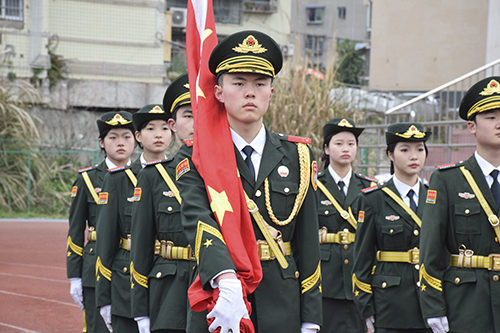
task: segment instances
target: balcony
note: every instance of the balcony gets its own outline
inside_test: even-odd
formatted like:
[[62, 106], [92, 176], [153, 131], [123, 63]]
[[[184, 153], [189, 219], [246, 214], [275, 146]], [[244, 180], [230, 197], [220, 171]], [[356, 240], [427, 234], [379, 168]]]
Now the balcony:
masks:
[[276, 1], [243, 1], [243, 12], [246, 13], [250, 13], [269, 14], [276, 13], [277, 11]]

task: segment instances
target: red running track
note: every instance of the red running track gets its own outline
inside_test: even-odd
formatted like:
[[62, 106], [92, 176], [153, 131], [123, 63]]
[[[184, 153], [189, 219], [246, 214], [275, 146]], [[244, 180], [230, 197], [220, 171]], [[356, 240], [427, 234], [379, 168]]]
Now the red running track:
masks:
[[1, 219], [0, 224], [0, 332], [18, 333], [23, 332], [35, 333], [50, 332], [64, 332], [81, 333], [83, 326], [83, 313], [75, 303], [69, 293], [70, 283], [66, 276], [66, 241], [68, 226], [68, 222], [25, 221]]

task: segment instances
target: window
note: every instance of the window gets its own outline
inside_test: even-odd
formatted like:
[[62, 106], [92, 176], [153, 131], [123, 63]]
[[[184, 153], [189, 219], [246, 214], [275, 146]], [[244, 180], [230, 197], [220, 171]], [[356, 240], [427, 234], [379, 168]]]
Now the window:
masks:
[[316, 24], [321, 23], [323, 22], [324, 8], [325, 7], [306, 7], [307, 19], [307, 23], [312, 24]]
[[342, 20], [346, 19], [346, 7], [338, 7], [338, 19], [342, 19]]
[[241, 18], [241, 1], [221, 0], [214, 0], [213, 2], [214, 16], [215, 22], [219, 23], [240, 24]]
[[23, 19], [23, 1], [21, 0], [0, 0], [0, 18], [3, 19], [22, 21]]
[[306, 41], [305, 46], [306, 44], [306, 49], [310, 51], [314, 55], [321, 55], [323, 51], [323, 47], [325, 38], [324, 36], [306, 35]]

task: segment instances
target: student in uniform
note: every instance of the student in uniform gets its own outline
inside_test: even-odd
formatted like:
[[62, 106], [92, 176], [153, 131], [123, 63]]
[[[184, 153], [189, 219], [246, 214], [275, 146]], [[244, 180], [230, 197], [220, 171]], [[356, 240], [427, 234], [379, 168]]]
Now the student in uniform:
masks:
[[[236, 274], [237, 258], [230, 255], [230, 250], [221, 234], [221, 228], [212, 210], [216, 211], [220, 223], [232, 223], [239, 220], [228, 220], [222, 215], [223, 210], [232, 210], [224, 198], [225, 192], [208, 194], [203, 180], [192, 162], [193, 148], [186, 146], [181, 147], [178, 169], [178, 181], [183, 199], [181, 208], [183, 227], [197, 260], [195, 276], [206, 291], [218, 290], [218, 298], [208, 318], [213, 321], [209, 328], [207, 321], [207, 311], [194, 313], [190, 309], [188, 315], [188, 332], [212, 332], [220, 326], [222, 332], [239, 332], [241, 318], [250, 318], [256, 332], [285, 332], [289, 333], [316, 332], [321, 326], [321, 285], [315, 181], [317, 166], [307, 145], [303, 143], [306, 139], [271, 133], [263, 124], [263, 116], [267, 111], [273, 90], [272, 82], [282, 65], [282, 53], [277, 43], [270, 36], [258, 31], [241, 31], [228, 36], [215, 47], [210, 56], [209, 69], [219, 79], [215, 89], [215, 98], [224, 106], [234, 147], [237, 171], [228, 166], [234, 174], [238, 174], [244, 190], [248, 196], [256, 205], [269, 230], [277, 234], [276, 239], [265, 237], [255, 219], [251, 221], [260, 254], [260, 265], [262, 269], [262, 279], [253, 293], [247, 295], [251, 306], [251, 311], [246, 307], [241, 283]], [[283, 246], [274, 253], [266, 250], [277, 245]], [[227, 163], [222, 155], [218, 163]]]
[[[190, 274], [194, 265], [192, 250], [182, 230], [180, 210], [181, 199], [175, 180], [176, 157], [148, 163], [138, 178], [135, 201], [133, 205], [132, 220], [131, 278], [132, 316], [138, 321], [140, 332], [171, 333], [185, 332], [186, 325], [187, 295]], [[192, 138], [193, 125], [187, 74], [183, 74], [171, 83], [165, 93], [163, 105], [169, 117], [170, 129], [175, 130], [181, 140]]]
[[[99, 133], [99, 144], [105, 155], [105, 160], [94, 167], [90, 167], [80, 170], [72, 189], [69, 219], [69, 227], [67, 243], [67, 275], [71, 282], [71, 288], [70, 292], [74, 299], [81, 309], [85, 309], [85, 320], [87, 332], [107, 332], [106, 326], [96, 307], [95, 298], [95, 251], [97, 212], [97, 206], [99, 202], [99, 194], [101, 190], [103, 181], [108, 169], [128, 163], [133, 152], [135, 143], [133, 133], [132, 115], [125, 111], [105, 113], [97, 122]], [[88, 226], [87, 244], [85, 244], [85, 231]]]
[[131, 313], [130, 282], [130, 260], [132, 204], [138, 194], [134, 190], [137, 183], [137, 176], [145, 163], [165, 158], [166, 151], [172, 141], [173, 135], [168, 125], [169, 114], [165, 112], [160, 104], [151, 104], [145, 106], [133, 115], [133, 123], [136, 130], [135, 137], [143, 151], [140, 157], [134, 163], [110, 169], [104, 180], [102, 192], [100, 194], [100, 209], [97, 226], [98, 238], [96, 252], [97, 257], [96, 268], [96, 304], [110, 331], [121, 332], [138, 332], [138, 327]]
[[425, 142], [433, 133], [425, 132], [422, 124], [410, 122], [389, 125], [386, 134], [387, 154], [391, 162], [391, 172], [393, 176], [388, 182], [363, 190], [358, 200], [358, 227], [356, 235], [352, 283], [355, 304], [370, 330], [379, 333], [415, 333], [432, 332], [425, 326], [420, 308], [419, 297], [419, 247], [421, 221], [426, 193], [426, 187], [417, 176], [425, 164], [427, 153]]
[[423, 220], [421, 244], [421, 265], [420, 284], [423, 316], [435, 333], [454, 332], [475, 332], [500, 333], [500, 233], [498, 219], [500, 200], [499, 172], [500, 168], [500, 76], [492, 76], [478, 81], [465, 93], [459, 108], [459, 116], [467, 122], [467, 128], [476, 140], [476, 151], [468, 160], [441, 166], [432, 174], [426, 199]]
[[324, 169], [318, 176], [318, 187], [317, 196], [321, 261], [323, 308], [324, 313], [322, 331], [347, 333], [356, 332], [366, 332], [365, 322], [361, 318], [353, 300], [351, 276], [355, 234], [357, 228], [356, 213], [352, 211], [352, 207], [356, 208], [358, 194], [362, 189], [375, 185], [377, 180], [353, 172], [352, 163], [356, 156], [359, 135], [363, 132], [364, 128], [357, 127], [352, 119], [346, 118], [336, 118], [327, 122], [323, 128], [323, 135], [324, 139], [323, 150]]

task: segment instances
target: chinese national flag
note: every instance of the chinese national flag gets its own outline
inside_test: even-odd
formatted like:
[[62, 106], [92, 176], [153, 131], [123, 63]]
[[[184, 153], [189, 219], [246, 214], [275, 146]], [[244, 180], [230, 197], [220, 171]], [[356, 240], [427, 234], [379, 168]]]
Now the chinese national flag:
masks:
[[[217, 83], [216, 78], [208, 69], [208, 61], [212, 50], [218, 44], [215, 28], [212, 0], [189, 0], [186, 34], [188, 72], [190, 85], [191, 101], [194, 117], [194, 142], [192, 160], [205, 183], [214, 214], [218, 222], [229, 252], [237, 271], [237, 275], [242, 284], [244, 296], [253, 292], [262, 278], [262, 271], [255, 236], [242, 185], [237, 170], [235, 152], [224, 107], [215, 98], [214, 87]], [[211, 291], [203, 290], [198, 276], [188, 292], [191, 308], [196, 311], [211, 310], [215, 304], [218, 294], [218, 289]], [[241, 332], [255, 332], [250, 319], [242, 319], [241, 324]], [[247, 306], [250, 315], [251, 307], [247, 301]]]

